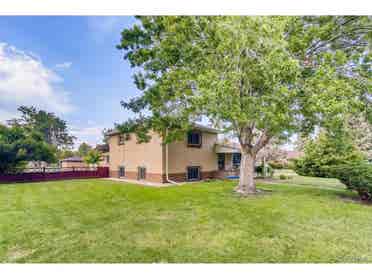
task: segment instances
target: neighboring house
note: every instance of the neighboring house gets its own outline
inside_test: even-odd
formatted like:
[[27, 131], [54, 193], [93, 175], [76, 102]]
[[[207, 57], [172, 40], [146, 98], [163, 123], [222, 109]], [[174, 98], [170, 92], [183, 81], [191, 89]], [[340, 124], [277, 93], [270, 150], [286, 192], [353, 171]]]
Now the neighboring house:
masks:
[[60, 161], [60, 164], [61, 168], [75, 168], [88, 167], [88, 166], [81, 157], [68, 157], [70, 158], [66, 158]]
[[101, 159], [99, 163], [98, 162], [98, 166], [103, 167], [109, 167], [110, 158], [109, 149], [109, 144], [99, 144], [101, 145], [97, 145], [95, 149], [100, 152], [101, 156]]
[[194, 125], [194, 130], [185, 135], [184, 140], [178, 141], [165, 145], [162, 144], [162, 137], [156, 133], [151, 133], [151, 138], [150, 142], [138, 144], [135, 134], [124, 135], [115, 130], [105, 133], [108, 139], [109, 149], [109, 160], [110, 176], [131, 179], [143, 180], [155, 182], [186, 181], [191, 181], [226, 176], [235, 166], [238, 170], [240, 163], [240, 149], [236, 146], [228, 146], [220, 145], [217, 138], [219, 131], [215, 129], [200, 125]]

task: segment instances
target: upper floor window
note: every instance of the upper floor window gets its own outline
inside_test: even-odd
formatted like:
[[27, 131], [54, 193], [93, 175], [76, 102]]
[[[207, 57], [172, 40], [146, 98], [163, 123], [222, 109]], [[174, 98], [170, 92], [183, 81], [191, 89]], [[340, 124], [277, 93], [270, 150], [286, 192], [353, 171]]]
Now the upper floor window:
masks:
[[125, 140], [125, 135], [119, 135], [118, 143], [119, 145], [123, 145]]
[[201, 132], [197, 131], [191, 131], [193, 132], [189, 132], [187, 136], [187, 145], [191, 147], [201, 147], [202, 141], [202, 137]]

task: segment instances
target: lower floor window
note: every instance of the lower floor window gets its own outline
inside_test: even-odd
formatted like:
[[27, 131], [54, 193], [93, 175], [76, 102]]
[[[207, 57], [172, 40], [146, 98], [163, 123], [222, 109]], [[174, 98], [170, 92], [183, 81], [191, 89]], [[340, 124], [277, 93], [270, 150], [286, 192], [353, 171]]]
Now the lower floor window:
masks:
[[200, 167], [198, 166], [189, 166], [191, 167], [187, 167], [187, 180], [200, 180]]
[[241, 153], [233, 153], [232, 158], [232, 163], [234, 168], [240, 168], [241, 160]]
[[146, 179], [146, 168], [144, 167], [138, 167], [138, 174], [137, 176], [139, 180], [144, 179]]
[[124, 166], [120, 166], [119, 169], [119, 177], [124, 177], [125, 175], [125, 167]]

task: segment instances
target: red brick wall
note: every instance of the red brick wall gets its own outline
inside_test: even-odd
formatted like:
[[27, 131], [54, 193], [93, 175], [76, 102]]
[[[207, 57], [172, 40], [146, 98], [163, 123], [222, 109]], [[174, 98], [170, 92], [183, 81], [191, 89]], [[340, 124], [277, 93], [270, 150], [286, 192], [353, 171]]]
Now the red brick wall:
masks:
[[[146, 177], [145, 181], [161, 183], [166, 183], [166, 176], [164, 173], [163, 175], [159, 173], [146, 173]], [[169, 179], [174, 181], [177, 182], [183, 182], [187, 181], [186, 177], [186, 172], [182, 173], [177, 173], [169, 174]], [[208, 172], [201, 172], [201, 178], [204, 179], [211, 179], [215, 177], [216, 172], [212, 171]], [[124, 178], [135, 180], [137, 180], [137, 172], [130, 172], [126, 171], [125, 173], [125, 177]], [[110, 177], [119, 177], [118, 175], [118, 171], [110, 171]]]

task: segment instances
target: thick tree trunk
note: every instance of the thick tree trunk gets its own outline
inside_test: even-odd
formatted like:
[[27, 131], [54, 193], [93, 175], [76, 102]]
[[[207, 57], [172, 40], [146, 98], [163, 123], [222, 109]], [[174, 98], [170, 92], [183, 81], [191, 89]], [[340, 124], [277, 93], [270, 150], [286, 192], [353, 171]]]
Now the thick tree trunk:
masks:
[[242, 194], [245, 195], [252, 194], [256, 193], [256, 187], [254, 179], [255, 163], [255, 155], [246, 152], [242, 152], [241, 162], [240, 169], [240, 177], [239, 184], [237, 188], [237, 192]]

